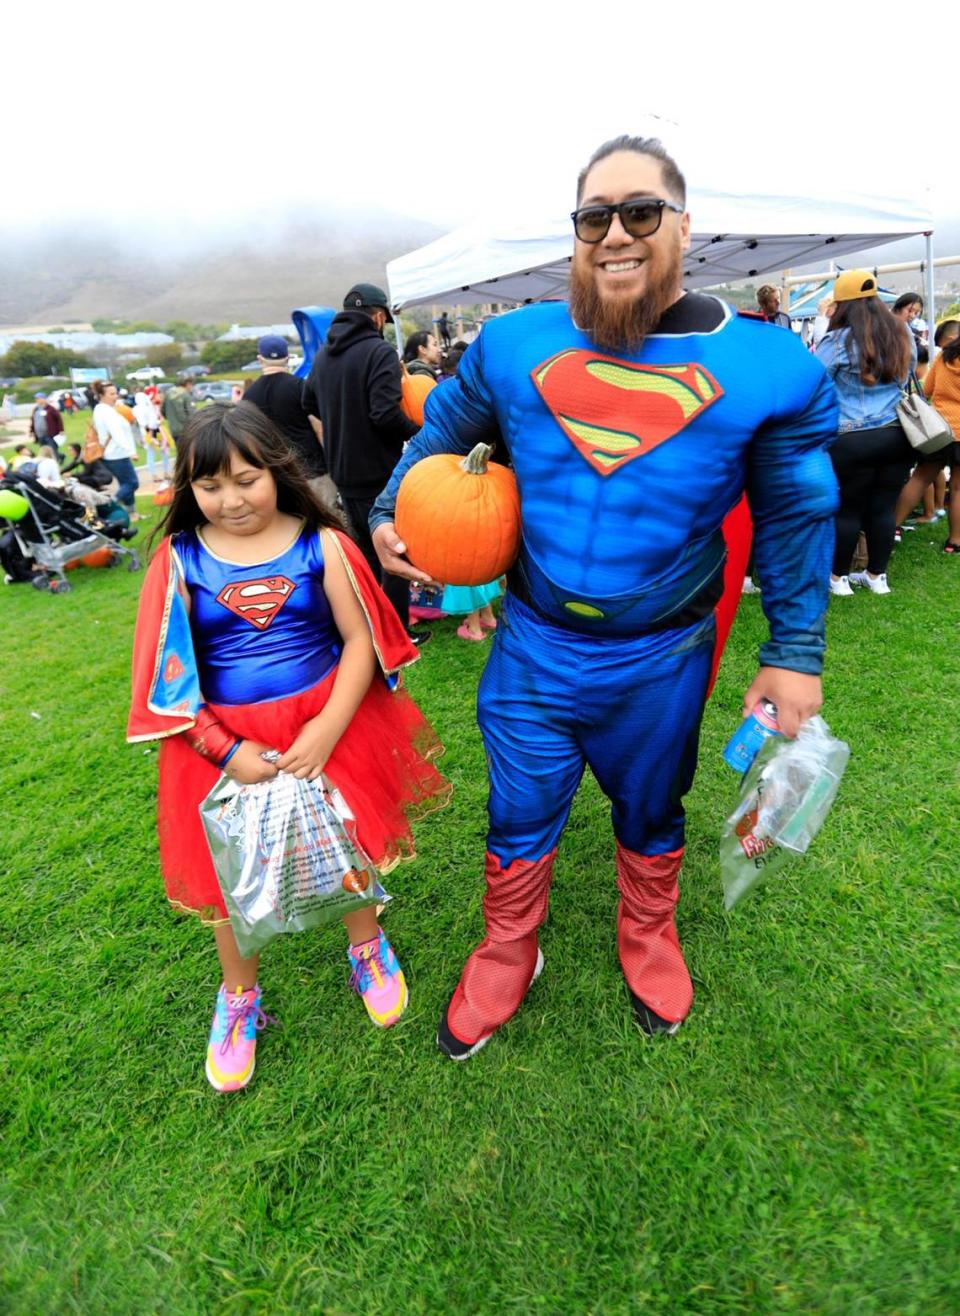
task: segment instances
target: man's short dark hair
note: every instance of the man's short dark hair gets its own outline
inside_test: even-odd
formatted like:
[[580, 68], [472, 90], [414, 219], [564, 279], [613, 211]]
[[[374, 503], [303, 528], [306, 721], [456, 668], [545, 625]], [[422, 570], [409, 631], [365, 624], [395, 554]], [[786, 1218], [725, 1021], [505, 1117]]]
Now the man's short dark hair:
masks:
[[686, 205], [686, 185], [684, 177], [676, 163], [658, 138], [633, 137], [628, 135], [623, 135], [606, 142], [596, 150], [578, 176], [577, 185], [577, 205], [581, 201], [587, 176], [594, 165], [616, 152], [629, 151], [655, 159], [660, 163], [665, 188], [672, 198], [681, 204]]

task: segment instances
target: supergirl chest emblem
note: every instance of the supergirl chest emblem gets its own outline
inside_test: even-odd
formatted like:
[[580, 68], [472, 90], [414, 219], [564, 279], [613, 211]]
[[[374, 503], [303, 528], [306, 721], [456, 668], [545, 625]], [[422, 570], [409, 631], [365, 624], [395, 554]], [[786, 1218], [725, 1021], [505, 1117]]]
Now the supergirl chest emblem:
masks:
[[651, 451], [679, 433], [724, 394], [722, 388], [706, 368], [696, 363], [657, 366], [630, 363], [586, 349], [566, 349], [545, 360], [530, 373], [534, 384], [554, 418], [573, 445], [598, 473], [606, 477], [627, 463]]
[[296, 587], [295, 583], [285, 576], [276, 575], [229, 583], [224, 586], [217, 595], [217, 602], [262, 632], [269, 627]]

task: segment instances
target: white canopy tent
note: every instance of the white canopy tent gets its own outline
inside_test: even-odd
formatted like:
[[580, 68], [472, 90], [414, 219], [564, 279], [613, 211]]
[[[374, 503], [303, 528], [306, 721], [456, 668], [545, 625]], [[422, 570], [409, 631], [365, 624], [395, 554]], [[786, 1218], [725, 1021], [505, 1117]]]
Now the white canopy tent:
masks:
[[[702, 189], [689, 192], [688, 203], [692, 224], [692, 241], [684, 262], [684, 286], [691, 290], [841, 257], [846, 254], [932, 231], [932, 215], [924, 204], [901, 198], [860, 193], [827, 197], [741, 193]], [[566, 296], [573, 240], [568, 204], [525, 214], [477, 220], [387, 264], [390, 301], [394, 310], [420, 304], [447, 306], [474, 302], [522, 303]], [[928, 238], [928, 260], [933, 256]]]

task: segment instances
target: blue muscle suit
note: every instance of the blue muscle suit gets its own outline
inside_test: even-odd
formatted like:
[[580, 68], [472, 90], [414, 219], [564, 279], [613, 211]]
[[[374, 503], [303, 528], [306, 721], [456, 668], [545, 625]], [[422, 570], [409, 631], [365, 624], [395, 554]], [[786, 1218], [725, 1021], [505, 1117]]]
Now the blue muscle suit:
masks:
[[837, 488], [826, 449], [838, 423], [834, 391], [820, 365], [793, 336], [736, 313], [716, 298], [689, 293], [671, 307], [637, 353], [597, 350], [560, 302], [529, 306], [488, 323], [461, 362], [458, 378], [429, 395], [423, 427], [374, 506], [370, 527], [392, 519], [398, 485], [409, 466], [434, 452], [468, 453], [477, 442], [496, 442], [513, 463], [521, 498], [523, 538], [477, 703], [490, 769], [485, 940], [469, 959], [448, 1014], [451, 1029], [463, 1043], [500, 1025], [517, 1007], [540, 963], [536, 932], [546, 913], [553, 854], [586, 763], [611, 801], [617, 852], [620, 957], [635, 1007], [672, 1026], [689, 1012], [693, 992], [672, 921], [685, 824], [682, 797], [693, 781], [699, 728], [715, 642], [714, 609], [721, 592], [725, 550], [721, 523], [746, 489], [754, 522], [755, 554], [771, 636], [759, 653], [763, 665], [820, 673]]

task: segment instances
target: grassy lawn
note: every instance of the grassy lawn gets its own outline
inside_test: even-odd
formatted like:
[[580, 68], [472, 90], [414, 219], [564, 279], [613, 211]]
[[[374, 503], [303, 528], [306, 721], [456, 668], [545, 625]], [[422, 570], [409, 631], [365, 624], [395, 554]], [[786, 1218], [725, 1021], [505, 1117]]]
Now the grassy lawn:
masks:
[[417, 860], [393, 873], [387, 925], [410, 978], [413, 1004], [398, 1028], [379, 1034], [349, 991], [340, 929], [277, 943], [264, 957], [265, 1006], [284, 1024], [263, 1036], [255, 1084], [239, 1097], [217, 1097], [203, 1079], [203, 1052], [217, 978], [210, 934], [164, 905], [153, 826], [156, 753], [123, 744], [132, 624], [140, 577], [121, 571], [78, 571], [65, 597], [0, 586], [2, 951], [7, 993], [0, 1085], [0, 1310], [21, 1313], [357, 1312], [438, 1313], [953, 1313], [958, 1310], [957, 881], [951, 849], [958, 811], [958, 565], [939, 552], [945, 528], [908, 535], [891, 568], [892, 596], [831, 601], [826, 717], [854, 752], [838, 804], [808, 858], [728, 915], [722, 909], [716, 843], [737, 784], [720, 759], [764, 629], [758, 598], [745, 598], [704, 727], [699, 777], [689, 800], [689, 838], [678, 925], [698, 991], [692, 1017], [674, 1040], [646, 1040], [633, 1025], [615, 954], [612, 846], [606, 805], [592, 781], [584, 784], [561, 848], [550, 919], [542, 938], [547, 969], [520, 1013], [476, 1060], [455, 1067], [434, 1049], [436, 1019], [479, 932], [485, 784], [472, 700], [484, 657], [443, 622], [408, 683], [444, 738], [454, 803], [419, 826]]

